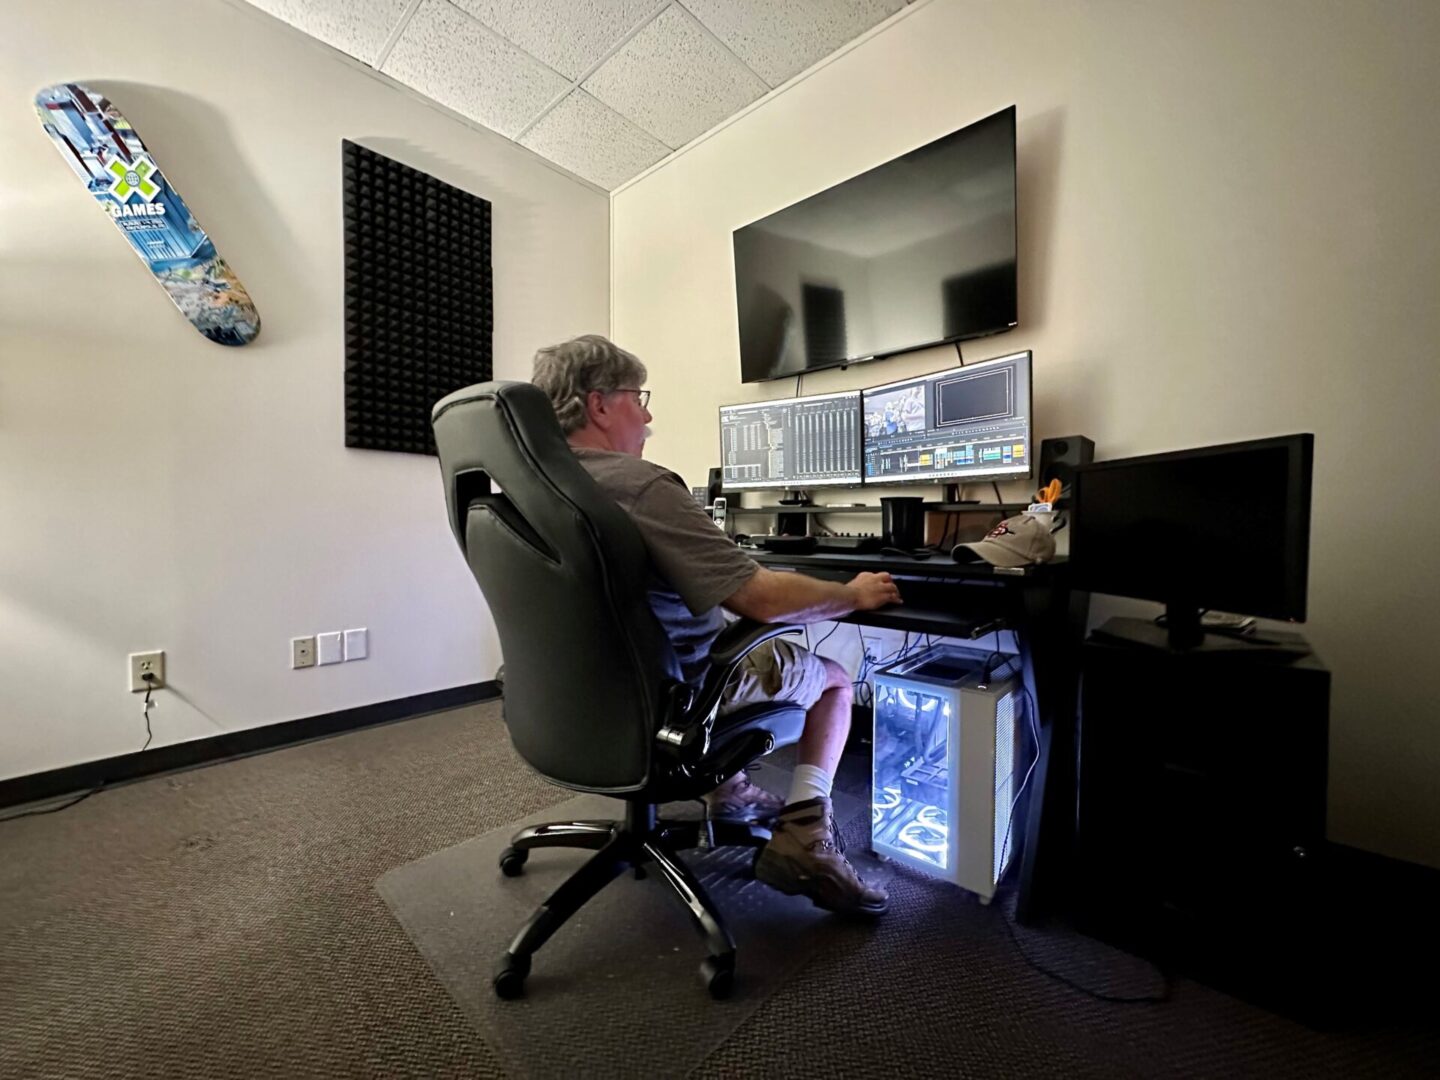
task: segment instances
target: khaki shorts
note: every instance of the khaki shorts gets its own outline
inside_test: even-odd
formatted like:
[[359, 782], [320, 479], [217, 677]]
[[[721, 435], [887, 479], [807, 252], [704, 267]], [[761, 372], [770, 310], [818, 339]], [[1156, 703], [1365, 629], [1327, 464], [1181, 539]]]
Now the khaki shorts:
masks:
[[828, 680], [827, 668], [820, 657], [796, 644], [790, 638], [780, 637], [764, 643], [753, 650], [743, 659], [724, 691], [719, 708], [721, 715], [745, 706], [775, 701], [791, 702], [810, 709], [825, 690]]

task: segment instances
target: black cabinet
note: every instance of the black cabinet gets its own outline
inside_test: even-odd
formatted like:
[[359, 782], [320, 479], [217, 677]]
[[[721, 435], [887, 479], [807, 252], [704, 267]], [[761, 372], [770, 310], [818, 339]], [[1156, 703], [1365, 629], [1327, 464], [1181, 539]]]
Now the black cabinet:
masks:
[[1214, 647], [1184, 652], [1125, 640], [1146, 637], [1135, 620], [1115, 620], [1103, 625], [1083, 646], [1079, 727], [1073, 907], [1080, 928], [1115, 944], [1167, 962], [1218, 985], [1304, 1008], [1310, 980], [1324, 964], [1319, 894], [1325, 830], [1330, 673], [1314, 655], [1294, 658], [1301, 639], [1289, 637], [1290, 650], [1217, 641]]

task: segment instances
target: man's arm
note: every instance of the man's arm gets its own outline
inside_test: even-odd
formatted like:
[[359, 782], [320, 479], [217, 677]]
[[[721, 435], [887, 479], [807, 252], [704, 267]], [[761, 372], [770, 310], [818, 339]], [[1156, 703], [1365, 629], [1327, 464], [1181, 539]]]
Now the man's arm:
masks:
[[763, 622], [786, 622], [809, 623], [840, 618], [855, 611], [870, 610], [901, 602], [898, 589], [889, 573], [861, 573], [847, 583], [828, 582], [796, 572], [779, 572], [760, 567], [743, 585], [722, 602], [722, 606], [736, 614]]

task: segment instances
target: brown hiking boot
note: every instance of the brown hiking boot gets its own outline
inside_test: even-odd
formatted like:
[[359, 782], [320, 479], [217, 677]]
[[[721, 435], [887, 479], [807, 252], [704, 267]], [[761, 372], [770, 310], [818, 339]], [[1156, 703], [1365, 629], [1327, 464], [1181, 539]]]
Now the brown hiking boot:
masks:
[[784, 799], [753, 783], [742, 770], [704, 797], [710, 817], [742, 820], [771, 819], [784, 808]]
[[888, 896], [882, 888], [865, 884], [843, 853], [843, 845], [834, 824], [832, 805], [830, 798], [814, 798], [785, 807], [776, 821], [771, 840], [761, 852], [755, 868], [756, 878], [788, 895], [807, 895], [819, 907], [846, 914], [881, 915], [888, 909]]

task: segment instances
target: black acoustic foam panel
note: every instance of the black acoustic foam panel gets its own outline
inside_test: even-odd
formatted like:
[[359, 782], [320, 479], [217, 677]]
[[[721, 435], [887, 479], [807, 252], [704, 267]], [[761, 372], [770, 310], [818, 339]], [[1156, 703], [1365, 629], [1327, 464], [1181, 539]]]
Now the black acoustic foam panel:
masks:
[[343, 141], [345, 248], [346, 447], [436, 454], [429, 416], [434, 402], [454, 390], [493, 378], [492, 338], [491, 203], [349, 141]]

